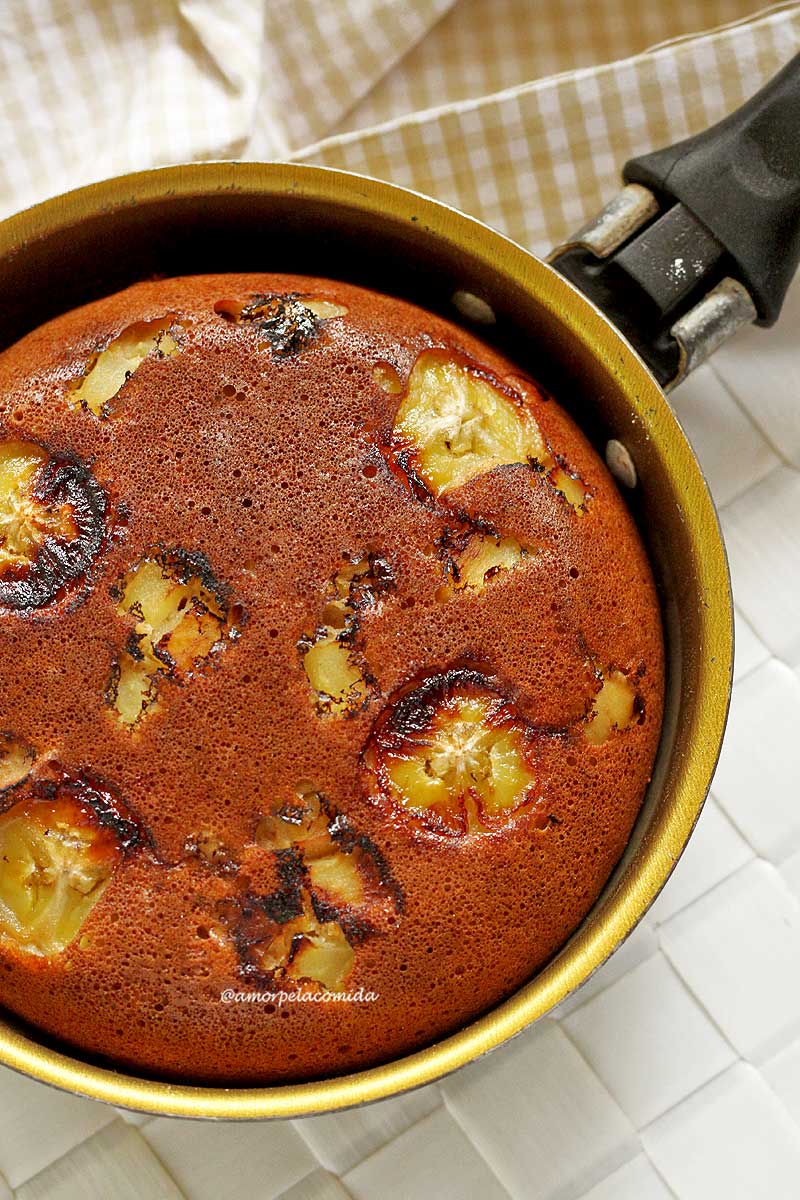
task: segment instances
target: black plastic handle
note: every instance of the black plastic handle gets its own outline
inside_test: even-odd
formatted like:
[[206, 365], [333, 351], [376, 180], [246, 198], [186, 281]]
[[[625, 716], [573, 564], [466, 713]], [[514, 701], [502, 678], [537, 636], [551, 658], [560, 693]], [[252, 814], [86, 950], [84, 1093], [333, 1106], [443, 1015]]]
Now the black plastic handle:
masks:
[[663, 205], [678, 200], [709, 230], [735, 263], [737, 274], [750, 293], [758, 313], [758, 325], [772, 325], [777, 318], [787, 289], [800, 261], [800, 57], [799, 53], [767, 84], [739, 109], [706, 131], [666, 148], [630, 160], [622, 170], [625, 182], [642, 184], [651, 189]]

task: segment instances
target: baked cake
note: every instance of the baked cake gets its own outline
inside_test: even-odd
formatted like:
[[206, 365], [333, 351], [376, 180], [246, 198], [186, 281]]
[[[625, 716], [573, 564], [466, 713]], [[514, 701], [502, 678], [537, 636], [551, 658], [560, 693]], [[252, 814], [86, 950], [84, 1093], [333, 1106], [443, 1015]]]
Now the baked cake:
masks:
[[626, 506], [587, 438], [533, 379], [466, 330], [401, 300], [326, 279], [270, 275], [222, 275], [146, 282], [48, 322], [0, 356], [0, 1004], [60, 1045], [119, 1067], [182, 1081], [263, 1084], [344, 1073], [402, 1055], [454, 1031], [513, 992], [558, 950], [588, 911], [624, 849], [651, 773], [662, 717], [663, 653], [658, 602], [646, 555]]

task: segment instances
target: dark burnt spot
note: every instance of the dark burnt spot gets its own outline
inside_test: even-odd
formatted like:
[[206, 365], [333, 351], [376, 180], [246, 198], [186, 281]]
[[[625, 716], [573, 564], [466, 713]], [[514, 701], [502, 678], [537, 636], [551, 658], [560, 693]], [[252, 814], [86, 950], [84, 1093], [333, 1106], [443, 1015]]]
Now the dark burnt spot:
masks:
[[425, 677], [421, 682], [408, 685], [390, 707], [386, 709], [377, 727], [381, 741], [394, 740], [402, 741], [420, 734], [430, 727], [439, 708], [453, 695], [467, 691], [490, 692], [499, 700], [509, 703], [509, 699], [498, 690], [496, 682], [480, 671], [466, 667], [459, 667]]
[[337, 923], [341, 929], [347, 941], [354, 947], [362, 945], [372, 937], [376, 935], [376, 929], [366, 916], [351, 910], [342, 910], [313, 896], [312, 903], [315, 915], [319, 923], [333, 922]]
[[[16, 792], [21, 790], [33, 800], [64, 801], [71, 803], [89, 815], [98, 824], [111, 831], [120, 849], [126, 854], [144, 846], [153, 847], [152, 836], [111, 785], [97, 777], [65, 768], [55, 761], [43, 764], [42, 773], [27, 780], [21, 789], [11, 789]], [[6, 811], [20, 796], [16, 794], [10, 797], [3, 796], [2, 811]]]
[[432, 492], [419, 473], [417, 462], [418, 452], [412, 448], [406, 448], [392, 454], [389, 463], [393, 474], [400, 479], [410, 492], [414, 499], [429, 506], [435, 505], [435, 498]]
[[[302, 826], [307, 817], [308, 810], [303, 804], [290, 802], [286, 802], [278, 807], [275, 814], [282, 820], [298, 827]], [[323, 797], [320, 797], [321, 803], [324, 803]]]
[[[141, 648], [142, 635], [140, 635], [135, 632], [131, 632], [126, 641], [124, 649], [126, 654], [130, 656], [133, 661], [139, 662], [144, 660], [144, 654]], [[141, 613], [135, 618], [139, 621], [143, 619]]]
[[303, 911], [302, 899], [299, 887], [286, 887], [259, 899], [259, 903], [264, 913], [271, 922], [277, 925], [282, 925], [301, 916]]
[[103, 693], [104, 702], [109, 707], [113, 707], [117, 698], [121, 674], [121, 668], [119, 660], [113, 660], [109, 676], [109, 678]]
[[[286, 904], [291, 907], [299, 905], [302, 912], [301, 888], [304, 881], [305, 873], [301, 855], [297, 849], [293, 847], [275, 851], [276, 866], [281, 885], [275, 895], [286, 897]], [[300, 915], [297, 911], [292, 915]]]
[[72, 776], [65, 774], [58, 791], [60, 795], [65, 795], [84, 805], [88, 805], [94, 813], [101, 825], [112, 830], [118, 843], [126, 853], [139, 846], [147, 839], [144, 831], [138, 820], [133, 819], [129, 809], [111, 787], [98, 780], [83, 776]]
[[242, 308], [239, 319], [246, 322], [254, 322], [269, 344], [275, 356], [279, 358], [288, 357], [305, 349], [319, 336], [320, 322], [313, 312], [303, 304], [297, 293], [283, 295], [269, 294], [254, 296], [251, 301]]
[[54, 509], [68, 507], [78, 535], [70, 540], [47, 534], [29, 564], [8, 566], [0, 574], [0, 606], [23, 615], [44, 607], [64, 595], [68, 588], [86, 576], [104, 548], [108, 538], [107, 522], [108, 498], [88, 467], [73, 456], [54, 455], [45, 462], [38, 472], [32, 489], [32, 496], [44, 506]]
[[376, 885], [388, 893], [398, 914], [402, 915], [405, 910], [405, 898], [401, 887], [391, 872], [388, 862], [375, 843], [367, 835], [357, 832], [344, 814], [338, 813], [329, 824], [329, 833], [332, 839], [346, 854], [357, 854], [360, 868], [368, 874], [373, 874]]
[[[243, 977], [258, 980], [269, 980], [273, 973], [264, 970], [261, 964], [264, 950], [280, 932], [281, 927], [303, 915], [303, 903], [299, 890], [283, 887], [265, 897], [251, 892], [241, 892], [235, 896], [219, 901], [216, 906], [216, 911], [228, 931], [239, 959], [239, 972]], [[286, 962], [291, 962], [299, 939], [293, 937], [291, 952]]]
[[209, 561], [203, 553], [198, 551], [190, 551], [180, 548], [167, 549], [158, 544], [144, 555], [143, 559], [149, 559], [158, 565], [166, 579], [186, 585], [193, 579], [199, 579], [203, 587], [214, 596], [222, 607], [226, 606], [230, 596], [230, 588], [228, 584], [218, 579], [212, 570]]
[[216, 908], [217, 914], [227, 929], [235, 948], [240, 961], [240, 973], [245, 976], [253, 976], [259, 972], [257, 947], [270, 940], [275, 934], [275, 923], [267, 913], [260, 898], [250, 893], [243, 893], [233, 898], [227, 898], [218, 902]]
[[[366, 555], [367, 563], [366, 570], [354, 576], [349, 585], [347, 603], [354, 613], [358, 614], [360, 610], [374, 606], [382, 595], [396, 587], [396, 578], [392, 566], [385, 557], [370, 551]], [[362, 560], [352, 557], [344, 556], [349, 564], [358, 565]]]

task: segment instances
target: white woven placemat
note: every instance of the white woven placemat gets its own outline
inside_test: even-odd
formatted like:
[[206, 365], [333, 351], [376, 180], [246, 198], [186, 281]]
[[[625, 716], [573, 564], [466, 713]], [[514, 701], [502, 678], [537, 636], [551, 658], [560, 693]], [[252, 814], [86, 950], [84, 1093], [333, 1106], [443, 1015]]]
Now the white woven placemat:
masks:
[[[147, 1120], [54, 1092], [7, 1071], [0, 1072], [0, 1196], [77, 1200], [221, 1200], [246, 1194], [302, 1200], [492, 1200], [509, 1196], [534, 1200], [797, 1200], [800, 1182], [800, 590], [800, 286], [793, 287], [781, 322], [773, 331], [746, 331], [675, 393], [674, 403], [709, 477], [728, 539], [737, 608], [737, 676], [730, 727], [712, 795], [688, 850], [658, 903], [627, 944], [561, 1011], [480, 1063], [413, 1095], [337, 1116], [247, 1126]], [[190, 157], [295, 153], [301, 159], [360, 170], [419, 187], [465, 208], [542, 251], [612, 194], [625, 157], [703, 126], [736, 105], [800, 48], [800, 5], [781, 5], [744, 25], [600, 68], [586, 64], [641, 50], [648, 42], [745, 15], [748, 5], [723, 0], [675, 5], [657, 21], [656, 6], [557, 0], [532, 21], [526, 1], [350, 0], [346, 3], [179, 0], [152, 8], [108, 0], [82, 4], [33, 0], [0, 10], [0, 206], [7, 212], [67, 185], [138, 166]], [[387, 118], [390, 124], [372, 131], [346, 132], [354, 123]], [[405, 111], [442, 100], [448, 107], [409, 117]], [[574, 72], [527, 84], [547, 67]], [[506, 92], [479, 99], [492, 86]]]

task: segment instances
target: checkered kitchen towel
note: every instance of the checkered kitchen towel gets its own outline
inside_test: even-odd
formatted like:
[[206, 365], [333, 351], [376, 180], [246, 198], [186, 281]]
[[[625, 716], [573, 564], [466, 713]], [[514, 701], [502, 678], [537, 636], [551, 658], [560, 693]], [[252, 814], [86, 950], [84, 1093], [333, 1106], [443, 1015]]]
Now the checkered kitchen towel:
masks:
[[672, 0], [668, 5], [617, 0], [281, 0], [163, 0], [157, 5], [119, 0], [5, 0], [0, 6], [0, 216], [85, 182], [152, 165], [209, 158], [300, 158], [390, 178], [452, 201], [537, 249], [565, 232], [613, 191], [624, 158], [714, 121], [768, 77], [797, 47], [798, 4], [778, 5], [722, 32], [646, 54], [646, 46], [709, 26], [746, 18], [751, 0]]
[[[206, 1125], [121, 1115], [0, 1070], [0, 1200], [130, 1200], [216, 1200], [252, 1193], [265, 1200], [606, 1200], [796, 1200], [800, 1192], [800, 678], [800, 344], [800, 287], [794, 286], [775, 330], [746, 330], [672, 395], [701, 459], [720, 509], [730, 555], [737, 609], [737, 673], [729, 731], [711, 797], [677, 873], [635, 934], [579, 994], [512, 1044], [438, 1085], [355, 1112], [254, 1126]], [[753, 16], [744, 0], [162, 0], [1, 0], [0, 5], [0, 214], [113, 173], [192, 158], [286, 157], [364, 172], [407, 184], [464, 208], [541, 252], [580, 223], [614, 192], [625, 158], [699, 129], [732, 109], [800, 49], [800, 3], [778, 5]]]

